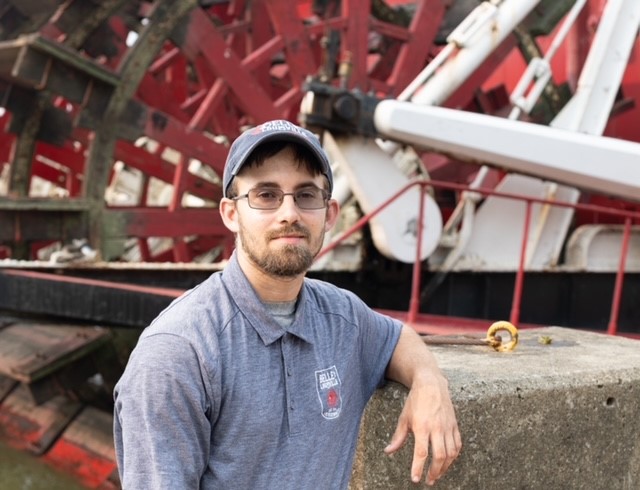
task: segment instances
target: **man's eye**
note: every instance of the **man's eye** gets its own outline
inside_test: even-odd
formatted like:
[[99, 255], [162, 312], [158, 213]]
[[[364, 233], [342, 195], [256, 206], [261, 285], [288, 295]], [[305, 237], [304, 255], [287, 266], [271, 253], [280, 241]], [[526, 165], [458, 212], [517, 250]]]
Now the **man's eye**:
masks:
[[275, 200], [279, 197], [278, 196], [277, 192], [272, 190], [268, 190], [264, 189], [266, 190], [259, 190], [255, 191], [255, 197], [262, 200]]
[[311, 189], [303, 189], [299, 190], [296, 194], [297, 199], [315, 199], [319, 197], [321, 192], [317, 189], [309, 188]]
[[316, 197], [316, 193], [312, 191], [308, 191], [307, 190], [303, 191], [299, 191], [297, 194], [297, 198], [302, 199], [313, 199]]

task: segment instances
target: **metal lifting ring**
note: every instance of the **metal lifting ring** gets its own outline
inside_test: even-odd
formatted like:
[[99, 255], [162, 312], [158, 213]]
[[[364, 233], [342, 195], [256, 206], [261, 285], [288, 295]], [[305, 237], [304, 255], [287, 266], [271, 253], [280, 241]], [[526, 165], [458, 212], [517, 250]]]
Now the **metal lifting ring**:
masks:
[[[490, 326], [488, 330], [486, 339], [487, 343], [497, 351], [502, 352], [514, 350], [518, 343], [518, 330], [514, 325], [507, 321], [497, 321]], [[510, 336], [509, 342], [504, 343], [501, 338], [502, 337], [495, 335], [501, 331], [507, 331]]]

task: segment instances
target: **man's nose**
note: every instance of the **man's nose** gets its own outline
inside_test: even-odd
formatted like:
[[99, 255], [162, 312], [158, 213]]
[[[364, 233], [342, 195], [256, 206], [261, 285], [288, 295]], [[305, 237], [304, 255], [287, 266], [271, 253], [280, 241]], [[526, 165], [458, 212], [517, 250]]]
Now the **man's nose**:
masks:
[[300, 211], [295, 201], [293, 194], [284, 194], [282, 202], [278, 210], [278, 217], [283, 221], [293, 222], [298, 220], [300, 216]]

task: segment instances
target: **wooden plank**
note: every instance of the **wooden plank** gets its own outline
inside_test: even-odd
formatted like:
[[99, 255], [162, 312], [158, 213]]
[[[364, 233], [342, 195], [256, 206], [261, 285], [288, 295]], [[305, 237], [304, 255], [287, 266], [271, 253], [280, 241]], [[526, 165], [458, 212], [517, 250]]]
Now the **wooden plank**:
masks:
[[[56, 212], [79, 213], [89, 210], [89, 203], [81, 199], [55, 200], [43, 198], [35, 198], [31, 197], [25, 198], [15, 198], [3, 196], [0, 199], [0, 210], [13, 211], [35, 211], [52, 213]], [[41, 215], [39, 219], [48, 219]]]
[[43, 11], [47, 13], [47, 17], [52, 14], [61, 2], [60, 0], [9, 0], [13, 7], [25, 16], [30, 18], [43, 16]]
[[18, 384], [14, 379], [4, 376], [0, 376], [0, 404], [5, 399], [14, 388]]
[[78, 478], [89, 488], [120, 488], [112, 433], [113, 421], [112, 414], [87, 406], [73, 421], [56, 442], [48, 453], [44, 456], [44, 460], [61, 470], [74, 475]]
[[23, 449], [39, 455], [47, 451], [83, 406], [79, 403], [71, 401], [61, 396], [52, 399], [41, 405], [35, 405], [29, 395], [27, 388], [23, 385], [12, 392], [3, 402], [0, 406], [0, 435], [8, 444], [19, 449]]
[[[86, 237], [88, 233], [89, 220], [88, 213], [72, 211], [44, 210], [30, 210], [10, 209], [13, 203], [0, 199], [0, 241], [18, 243], [16, 244], [40, 240], [58, 240], [69, 241], [74, 238]], [[17, 241], [16, 237], [21, 237]]]
[[0, 331], [0, 374], [25, 383], [31, 383], [44, 377], [92, 352], [109, 338], [109, 330], [99, 327], [92, 327], [20, 323], [8, 326]]

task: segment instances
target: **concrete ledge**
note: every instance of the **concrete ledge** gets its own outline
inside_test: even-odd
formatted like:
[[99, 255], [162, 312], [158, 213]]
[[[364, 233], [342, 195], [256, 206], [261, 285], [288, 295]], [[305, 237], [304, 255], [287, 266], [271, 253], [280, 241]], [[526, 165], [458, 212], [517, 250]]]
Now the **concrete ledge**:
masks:
[[[499, 353], [484, 347], [466, 346], [440, 346], [432, 348], [448, 378], [463, 439], [462, 453], [446, 475], [435, 486], [439, 489], [563, 489], [615, 489], [632, 490], [640, 487], [640, 341], [557, 327], [520, 331], [521, 343], [512, 353]], [[392, 383], [376, 394], [369, 404], [362, 425], [350, 489], [416, 489], [409, 479], [413, 441], [390, 459], [382, 451], [391, 438], [407, 392], [402, 386]], [[549, 336], [553, 342], [546, 346], [539, 342], [541, 336]]]

